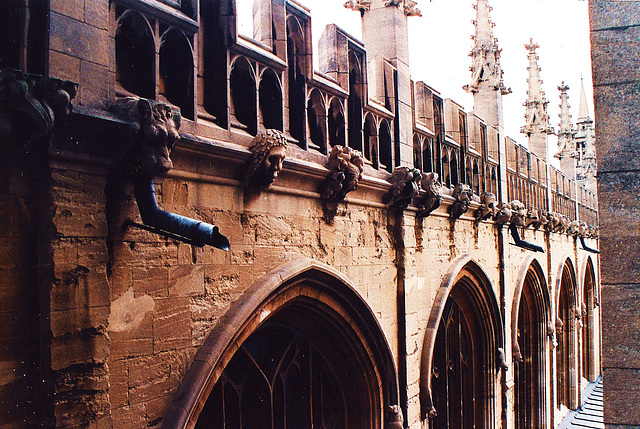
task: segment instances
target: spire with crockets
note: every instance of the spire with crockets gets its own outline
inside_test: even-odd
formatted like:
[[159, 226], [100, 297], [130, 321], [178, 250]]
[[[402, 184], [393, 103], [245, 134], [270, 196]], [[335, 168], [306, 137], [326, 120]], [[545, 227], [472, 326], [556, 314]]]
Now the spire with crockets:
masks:
[[540, 46], [531, 39], [525, 46], [528, 51], [529, 66], [527, 68], [529, 73], [528, 82], [527, 98], [524, 104], [525, 108], [525, 123], [520, 131], [529, 137], [529, 141], [528, 145], [529, 149], [539, 157], [546, 160], [547, 158], [547, 138], [549, 134], [554, 134], [554, 130], [551, 126], [547, 109], [548, 102], [543, 91], [542, 86], [543, 81], [540, 77], [540, 68], [538, 64], [539, 57], [535, 51]]
[[561, 166], [561, 170], [573, 177], [574, 173], [577, 154], [574, 136], [576, 132], [571, 122], [571, 116], [569, 112], [570, 106], [568, 100], [568, 94], [569, 86], [563, 82], [558, 88], [560, 92], [560, 119], [559, 128], [557, 133], [558, 137], [558, 151], [554, 156], [560, 160]]
[[500, 63], [501, 49], [498, 48], [498, 42], [493, 33], [494, 24], [491, 20], [490, 15], [491, 8], [486, 0], [478, 0], [474, 7], [476, 14], [476, 18], [473, 22], [475, 29], [475, 33], [472, 37], [474, 45], [469, 55], [472, 59], [471, 72], [471, 82], [463, 88], [474, 95], [474, 113], [481, 117], [490, 125], [497, 128], [503, 128], [502, 95], [508, 94], [512, 91], [503, 84], [503, 73]]

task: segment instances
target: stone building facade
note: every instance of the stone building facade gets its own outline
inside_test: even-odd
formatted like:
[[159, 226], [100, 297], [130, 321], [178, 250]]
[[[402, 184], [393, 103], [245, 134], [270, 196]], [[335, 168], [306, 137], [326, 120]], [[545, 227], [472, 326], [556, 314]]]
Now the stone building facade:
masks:
[[[487, 0], [479, 0], [472, 91], [478, 96], [472, 113], [425, 83], [410, 80], [406, 19], [420, 13], [414, 1], [352, 0], [346, 5], [362, 14], [363, 42], [334, 25], [326, 26], [317, 51], [311, 42], [309, 9], [291, 0], [263, 0], [254, 5], [254, 38], [236, 34], [235, 0], [97, 0], [49, 1], [14, 0], [0, 3], [0, 139], [5, 155], [0, 161], [0, 203], [2, 207], [0, 266], [0, 423], [7, 427], [183, 428], [284, 427], [382, 428], [419, 427], [556, 427], [566, 411], [580, 406], [582, 386], [600, 376], [600, 285], [596, 195], [503, 133], [501, 97], [504, 93], [497, 46], [479, 43], [491, 28]], [[320, 70], [313, 70], [313, 55], [319, 56]]]

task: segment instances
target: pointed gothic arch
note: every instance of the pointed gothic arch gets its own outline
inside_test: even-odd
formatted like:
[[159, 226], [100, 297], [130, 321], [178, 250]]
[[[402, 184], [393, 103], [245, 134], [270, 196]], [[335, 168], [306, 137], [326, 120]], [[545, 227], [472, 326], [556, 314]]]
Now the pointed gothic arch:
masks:
[[597, 329], [597, 317], [598, 295], [596, 277], [593, 261], [589, 255], [586, 260], [585, 266], [583, 271], [582, 304], [581, 308], [583, 325], [581, 334], [582, 336], [582, 377], [591, 382], [595, 382], [599, 374], [598, 356], [597, 355], [600, 341], [599, 332]]
[[529, 255], [521, 266], [517, 280], [512, 306], [511, 325], [515, 388], [514, 389], [514, 407], [516, 428], [547, 427], [551, 414], [546, 388], [549, 378], [547, 370], [548, 356], [547, 327], [551, 317], [550, 311], [551, 303], [545, 276], [540, 264], [533, 255]]
[[503, 328], [497, 300], [490, 281], [482, 268], [467, 254], [455, 261], [445, 276], [437, 292], [427, 325], [422, 352], [420, 386], [421, 419], [429, 419], [432, 428], [451, 427], [476, 427], [493, 428], [495, 420], [495, 400], [498, 396], [498, 348], [504, 347]]
[[[270, 427], [270, 421], [281, 421], [285, 413], [289, 422], [313, 423], [318, 427], [353, 428], [386, 428], [386, 409], [398, 403], [398, 385], [394, 362], [388, 343], [374, 314], [346, 277], [331, 267], [307, 258], [300, 258], [281, 265], [256, 282], [237, 300], [214, 327], [197, 353], [175, 396], [163, 423], [163, 428], [199, 428], [204, 420], [215, 428], [221, 417], [241, 423], [244, 416], [252, 416], [248, 427]], [[313, 406], [320, 395], [323, 399], [319, 402], [330, 408]], [[286, 408], [285, 403], [297, 405]]]
[[578, 347], [577, 316], [579, 317], [577, 305], [577, 286], [574, 265], [570, 258], [566, 257], [558, 270], [555, 301], [556, 317], [555, 323], [557, 344], [556, 349], [556, 404], [559, 409], [563, 405], [570, 409], [575, 409], [578, 405]]

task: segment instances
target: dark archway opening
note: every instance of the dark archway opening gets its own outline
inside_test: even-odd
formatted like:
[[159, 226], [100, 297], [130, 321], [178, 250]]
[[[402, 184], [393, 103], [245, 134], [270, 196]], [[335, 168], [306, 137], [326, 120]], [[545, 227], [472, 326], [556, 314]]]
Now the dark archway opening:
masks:
[[232, 125], [238, 128], [245, 129], [250, 135], [256, 135], [257, 131], [256, 82], [253, 71], [248, 61], [244, 57], [240, 57], [233, 62], [230, 78], [230, 84]]
[[382, 167], [389, 172], [393, 172], [392, 147], [392, 140], [391, 133], [388, 121], [382, 120], [380, 124], [379, 133], [380, 162]]
[[259, 102], [262, 122], [265, 129], [275, 129], [283, 131], [282, 95], [280, 83], [274, 71], [268, 68], [263, 74], [260, 82], [259, 95]]
[[557, 405], [559, 408], [563, 405], [570, 409], [575, 408], [576, 404], [574, 398], [577, 387], [576, 385], [577, 381], [575, 364], [576, 328], [576, 309], [575, 276], [571, 267], [569, 264], [565, 264], [563, 268], [558, 300], [557, 303], [557, 315], [558, 319], [556, 323], [557, 333], [556, 361], [557, 399]]
[[363, 80], [363, 70], [361, 57], [351, 50], [348, 55], [349, 67], [349, 94], [347, 103], [348, 109], [348, 131], [349, 147], [362, 152], [363, 150], [362, 136], [363, 98], [364, 91]]
[[[122, 12], [118, 19], [118, 24], [115, 36], [116, 62], [116, 80], [124, 90], [144, 98], [155, 99], [155, 73], [156, 55], [153, 32], [149, 22], [139, 13], [132, 11]], [[116, 8], [117, 14], [121, 8]]]
[[340, 102], [337, 98], [333, 98], [329, 107], [328, 123], [329, 133], [329, 143], [331, 147], [337, 145], [346, 146], [345, 119], [342, 106]]
[[201, 28], [203, 44], [202, 51], [202, 77], [203, 97], [202, 104], [206, 112], [213, 116], [214, 122], [221, 127], [228, 128], [227, 97], [227, 30], [225, 17], [221, 16], [220, 9], [229, 0], [217, 1], [207, 0], [202, 2], [200, 13], [202, 23]]
[[289, 91], [288, 95], [289, 107], [289, 130], [291, 135], [298, 143], [300, 147], [305, 148], [305, 131], [306, 83], [305, 39], [301, 24], [296, 17], [290, 16], [287, 19], [287, 47], [288, 79]]
[[194, 68], [192, 42], [186, 35], [179, 30], [175, 29], [169, 29], [163, 34], [162, 41], [159, 52], [159, 66], [160, 72], [159, 93], [165, 97], [171, 103], [179, 107], [183, 116], [192, 120], [194, 119], [194, 87], [193, 76]]
[[310, 147], [324, 154], [327, 153], [326, 131], [327, 125], [327, 115], [324, 101], [321, 93], [317, 90], [313, 90], [310, 95], [307, 105], [307, 121], [309, 129], [309, 134], [311, 142]]

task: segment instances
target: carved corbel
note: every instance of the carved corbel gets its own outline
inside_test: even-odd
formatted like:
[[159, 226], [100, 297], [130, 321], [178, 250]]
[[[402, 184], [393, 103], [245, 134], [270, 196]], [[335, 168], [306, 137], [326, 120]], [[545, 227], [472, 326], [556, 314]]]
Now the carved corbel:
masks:
[[425, 192], [425, 196], [420, 205], [421, 207], [417, 214], [418, 218], [426, 217], [440, 206], [442, 197], [442, 185], [436, 172], [430, 172], [423, 175], [421, 182], [421, 187]]
[[343, 200], [348, 193], [356, 189], [364, 171], [364, 163], [360, 152], [344, 146], [337, 145], [332, 148], [327, 166], [330, 171], [329, 175], [321, 185], [320, 193], [324, 199]]
[[123, 190], [122, 183], [133, 182], [133, 190], [143, 224], [129, 221], [129, 225], [197, 246], [209, 245], [225, 250], [229, 250], [229, 241], [221, 234], [216, 226], [162, 210], [158, 206], [155, 194], [154, 177], [165, 175], [173, 166], [169, 153], [179, 140], [180, 113], [167, 104], [138, 97], [126, 97], [111, 103], [110, 110], [132, 125], [133, 131], [133, 138], [123, 150], [121, 159], [116, 161], [106, 187], [108, 211], [113, 210], [110, 206]]
[[403, 429], [404, 420], [402, 411], [398, 405], [390, 405], [387, 411], [387, 423], [385, 426], [386, 429]]
[[0, 73], [0, 141], [13, 140], [21, 143], [25, 149], [40, 139], [51, 136], [55, 128], [65, 124], [70, 116], [73, 108], [71, 101], [75, 96], [77, 91], [77, 84], [71, 82], [24, 73], [11, 69], [2, 69]]
[[397, 167], [391, 176], [386, 180], [393, 185], [388, 194], [384, 196], [383, 201], [386, 205], [404, 209], [410, 204], [415, 196], [419, 193], [422, 176], [421, 172], [417, 169], [408, 167]]
[[587, 237], [588, 231], [589, 231], [589, 227], [587, 223], [583, 221], [580, 221], [579, 224], [578, 233], [578, 237], [583, 238]]
[[482, 194], [481, 199], [481, 204], [475, 215], [476, 221], [478, 222], [487, 220], [495, 215], [496, 211], [496, 195], [490, 192], [486, 192]]
[[[558, 345], [556, 338], [556, 330], [554, 325], [550, 320], [547, 325], [547, 336], [551, 341], [553, 349], [554, 348]], [[560, 322], [560, 327], [562, 326], [562, 322], [559, 318], [558, 320], [557, 318], [556, 325], [559, 320]]]
[[511, 220], [513, 213], [509, 204], [505, 203], [499, 203], [496, 208], [496, 212], [494, 216], [494, 220], [499, 226], [506, 224]]
[[579, 235], [580, 231], [580, 222], [578, 221], [570, 221], [566, 231], [567, 234], [571, 236], [576, 237]]
[[471, 203], [473, 194], [473, 190], [466, 184], [458, 183], [455, 187], [453, 191], [452, 196], [455, 200], [453, 204], [449, 207], [449, 211], [451, 218], [455, 220], [462, 216], [463, 214], [467, 212]]
[[286, 156], [287, 141], [285, 136], [281, 131], [273, 129], [269, 129], [259, 132], [253, 139], [249, 147], [252, 156], [248, 163], [244, 169], [244, 178], [243, 185], [263, 189], [269, 187], [277, 177], [282, 169], [284, 160]]
[[523, 361], [523, 357], [521, 353], [520, 347], [518, 341], [515, 341], [512, 346], [512, 357], [514, 362], [520, 363]]
[[533, 208], [529, 208], [525, 217], [524, 223], [524, 227], [527, 228], [530, 226], [535, 226], [540, 220], [540, 215], [538, 210]]
[[509, 223], [519, 226], [525, 226], [525, 218], [527, 214], [527, 210], [524, 204], [518, 200], [514, 200], [509, 203], [512, 212], [512, 216]]
[[549, 223], [549, 215], [547, 211], [545, 210], [539, 210], [538, 213], [539, 218], [538, 222], [534, 223], [533, 226], [534, 230], [537, 230], [543, 227]]

